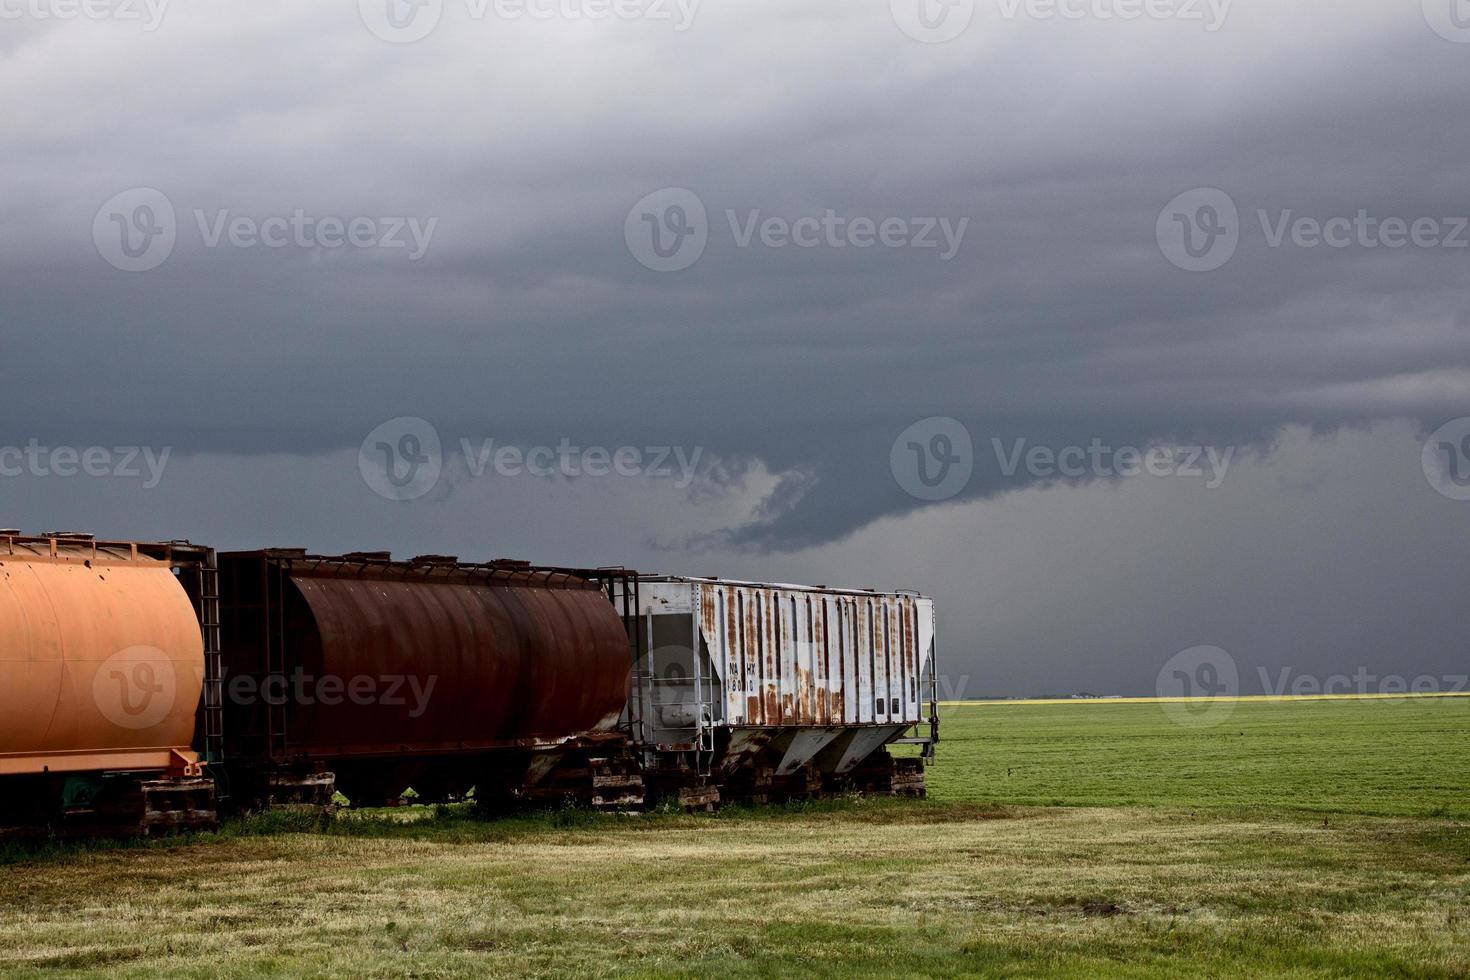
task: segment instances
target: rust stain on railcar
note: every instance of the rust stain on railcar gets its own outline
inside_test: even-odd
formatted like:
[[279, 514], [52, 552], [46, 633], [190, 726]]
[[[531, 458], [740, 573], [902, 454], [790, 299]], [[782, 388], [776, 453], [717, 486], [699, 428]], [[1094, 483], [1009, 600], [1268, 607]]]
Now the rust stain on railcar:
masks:
[[[726, 643], [729, 653], [731, 669], [730, 681], [737, 686], [737, 696], [731, 700], [732, 712], [738, 705], [738, 699], [746, 696], [746, 661], [744, 652], [740, 642], [739, 612], [734, 591], [721, 588], [725, 598], [725, 621], [724, 626]], [[745, 717], [749, 717], [748, 704]]]
[[814, 663], [821, 663], [821, 669], [817, 671], [818, 685], [816, 689], [816, 713], [820, 724], [831, 725], [830, 704], [831, 666], [826, 642], [827, 634], [826, 624], [827, 606], [825, 598], [820, 598], [813, 608], [812, 630]]
[[810, 673], [798, 663], [794, 668], [795, 678], [795, 693], [787, 696], [791, 706], [794, 724], [807, 725], [812, 721], [811, 715], [807, 708], [807, 700], [810, 693], [811, 682]]
[[817, 609], [809, 595], [804, 600], [804, 622], [806, 630], [806, 642], [808, 669], [808, 680], [806, 706], [807, 714], [811, 724], [819, 724], [823, 719], [819, 712], [818, 686], [821, 675], [819, 660], [820, 653], [816, 641], [817, 630], [816, 625]]
[[857, 712], [859, 720], [866, 714], [870, 721], [877, 720], [873, 713], [876, 681], [871, 602], [864, 600], [856, 603], [856, 640], [855, 649], [857, 656], [858, 688]]
[[800, 701], [800, 676], [799, 618], [790, 593], [778, 590], [773, 593], [773, 599], [778, 611], [778, 617], [776, 621], [779, 658], [781, 666], [780, 683], [783, 710], [782, 723], [786, 725], [798, 725], [803, 723]]
[[903, 712], [901, 706], [907, 702], [905, 663], [904, 653], [901, 648], [902, 616], [900, 601], [886, 600], [890, 608], [886, 617], [887, 635], [885, 639], [888, 648], [890, 664], [887, 695], [890, 700], [890, 717], [894, 715], [892, 701], [896, 700], [901, 708], [896, 713], [901, 719]]
[[848, 683], [847, 629], [843, 602], [840, 597], [832, 601], [832, 617], [829, 623], [830, 647], [832, 670], [830, 686], [832, 691], [831, 700], [831, 710], [834, 718], [843, 724], [847, 721], [845, 695]]
[[755, 693], [758, 689], [759, 681], [759, 666], [754, 656], [755, 645], [753, 628], [754, 616], [746, 590], [735, 589], [738, 602], [737, 619], [740, 631], [739, 639], [745, 674], [745, 691], [748, 700], [755, 703], [747, 705], [747, 722], [754, 725], [761, 722], [761, 714], [759, 700]]
[[[709, 652], [712, 664], [717, 655], [720, 638], [720, 632], [718, 620], [718, 605], [723, 594], [723, 588], [712, 584], [702, 584], [699, 589], [700, 621], [701, 635], [710, 648]], [[727, 656], [729, 660], [726, 665], [727, 671], [734, 667], [734, 652], [727, 648]], [[738, 666], [729, 675], [738, 675]]]
[[[724, 595], [724, 588], [711, 582], [699, 585], [698, 594], [701, 638], [709, 645], [709, 655], [712, 668], [716, 661], [722, 636], [718, 616], [718, 606]], [[727, 709], [733, 711], [738, 704], [734, 686], [738, 682], [739, 672], [736, 648], [727, 643], [724, 666], [726, 673], [725, 683], [721, 685], [722, 693]]]
[[[906, 613], [904, 617], [904, 654], [908, 666], [909, 688], [904, 693], [905, 714], [909, 713], [907, 706], [917, 703], [921, 671], [920, 671], [917, 652], [917, 604], [912, 597], [906, 597], [904, 601]], [[918, 713], [916, 708], [914, 716], [917, 720]]]
[[766, 717], [763, 697], [764, 679], [759, 624], [761, 620], [758, 605], [758, 595], [752, 590], [742, 589], [738, 591], [743, 607], [743, 628], [742, 647], [747, 670], [747, 693], [753, 704], [753, 710], [749, 711], [748, 720], [751, 724], [765, 725]]
[[816, 718], [813, 712], [809, 710], [808, 698], [812, 695], [813, 683], [813, 677], [810, 671], [798, 665], [796, 669], [798, 694], [796, 703], [797, 717], [797, 724], [810, 726], [816, 723]]
[[761, 632], [765, 670], [765, 723], [770, 724], [781, 724], [783, 716], [780, 693], [780, 657], [777, 640], [775, 617], [777, 610], [775, 599], [765, 590], [758, 590], [757, 599], [762, 612]]
[[803, 666], [803, 649], [807, 651], [806, 657], [810, 661], [811, 653], [808, 640], [802, 628], [808, 625], [808, 618], [801, 616], [802, 603], [795, 595], [791, 594], [792, 619], [791, 624], [791, 657], [794, 686], [793, 697], [793, 721], [799, 725], [810, 725], [813, 719], [810, 708], [812, 692], [811, 671]]
[[766, 695], [765, 690], [768, 676], [765, 658], [765, 641], [763, 633], [764, 614], [761, 605], [761, 594], [756, 590], [747, 590], [747, 604], [748, 626], [746, 641], [749, 656], [754, 666], [752, 685], [755, 695], [759, 699], [758, 722], [763, 725], [768, 723]]
[[[855, 719], [855, 711], [848, 712], [849, 693], [854, 690], [857, 683], [856, 660], [854, 649], [854, 635], [852, 627], [853, 603], [845, 597], [839, 597], [835, 603], [838, 615], [836, 649], [839, 669], [834, 708], [834, 715], [845, 724]], [[850, 703], [855, 706], [858, 702], [855, 696]]]
[[715, 611], [719, 590], [715, 585], [705, 584], [699, 588], [700, 624], [702, 634], [708, 642], [717, 639], [716, 618]]
[[[870, 599], [868, 603], [869, 633], [868, 639], [872, 666], [872, 686], [870, 700], [881, 699], [886, 707], [888, 681], [885, 645], [886, 641], [883, 630], [883, 601]], [[874, 704], [874, 721], [885, 720], [879, 717], [886, 712]]]

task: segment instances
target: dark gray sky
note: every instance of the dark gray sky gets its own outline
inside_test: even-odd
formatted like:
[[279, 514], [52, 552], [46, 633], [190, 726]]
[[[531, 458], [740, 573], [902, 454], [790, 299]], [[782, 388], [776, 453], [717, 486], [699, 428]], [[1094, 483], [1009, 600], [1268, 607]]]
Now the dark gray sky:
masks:
[[[8, 369], [0, 394], [0, 446], [170, 450], [161, 477], [64, 475], [66, 455], [0, 475], [5, 525], [331, 550], [374, 547], [918, 589], [939, 598], [944, 661], [964, 693], [1153, 692], [1166, 660], [1200, 644], [1229, 650], [1248, 694], [1268, 675], [1432, 675], [1448, 688], [1470, 663], [1462, 625], [1470, 512], [1451, 476], [1470, 473], [1470, 425], [1434, 437], [1428, 454], [1460, 469], [1426, 474], [1421, 452], [1432, 431], [1470, 414], [1470, 128], [1470, 15], [1461, 31], [1450, 0], [1163, 2], [1158, 17], [1119, 18], [1129, 0], [1063, 0], [1070, 18], [1010, 0], [880, 0], [622, 2], [643, 16], [596, 18], [572, 0], [527, 0], [542, 18], [468, 0], [215, 3], [128, 3], [107, 19], [65, 19], [54, 0], [10, 0], [0, 24], [0, 325]], [[677, 447], [700, 460], [694, 482], [656, 476], [473, 475], [459, 440], [497, 445]], [[442, 443], [443, 474], [416, 500], [387, 500], [359, 470], [377, 459], [377, 427], [404, 415], [427, 420]], [[1116, 455], [1102, 451], [1064, 477], [1026, 449], [1210, 446], [1226, 472], [1113, 478]], [[931, 493], [915, 482], [913, 441], [936, 476], [942, 449], [963, 471]], [[330, 246], [354, 222], [407, 248]], [[677, 250], [662, 272], [645, 214]], [[798, 247], [767, 219], [805, 223]]]

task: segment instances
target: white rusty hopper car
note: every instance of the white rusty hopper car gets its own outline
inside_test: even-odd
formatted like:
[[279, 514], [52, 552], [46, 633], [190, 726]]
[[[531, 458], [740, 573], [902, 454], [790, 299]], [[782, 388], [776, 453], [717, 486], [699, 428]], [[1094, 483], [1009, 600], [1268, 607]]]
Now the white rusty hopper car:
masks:
[[640, 662], [634, 672], [627, 720], [650, 780], [678, 788], [686, 804], [742, 799], [756, 802], [851, 789], [923, 795], [925, 762], [932, 758], [938, 735], [934, 601], [913, 592], [881, 592], [652, 575], [639, 580]]

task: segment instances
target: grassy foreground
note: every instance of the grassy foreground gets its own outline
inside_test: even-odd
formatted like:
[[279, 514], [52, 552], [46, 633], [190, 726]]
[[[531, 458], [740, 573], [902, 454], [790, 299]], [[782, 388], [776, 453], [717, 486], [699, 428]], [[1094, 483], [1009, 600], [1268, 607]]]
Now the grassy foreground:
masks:
[[406, 825], [376, 820], [341, 821], [324, 833], [272, 833], [268, 822], [237, 826], [222, 836], [169, 844], [66, 852], [0, 865], [0, 966], [12, 975], [231, 976], [675, 975], [1238, 976], [1470, 976], [1470, 825], [1466, 818], [1468, 702], [1407, 702], [1245, 704], [1218, 728], [1181, 728], [1153, 705], [1000, 706], [951, 708], [928, 802], [865, 801], [697, 818], [662, 814], [627, 818], [563, 815], [483, 824], [454, 814]]

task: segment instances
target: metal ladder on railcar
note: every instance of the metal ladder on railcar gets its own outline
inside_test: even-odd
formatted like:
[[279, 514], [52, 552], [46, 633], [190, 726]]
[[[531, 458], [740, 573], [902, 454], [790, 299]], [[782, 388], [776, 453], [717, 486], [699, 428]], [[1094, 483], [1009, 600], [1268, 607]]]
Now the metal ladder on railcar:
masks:
[[212, 556], [198, 566], [198, 615], [200, 623], [205, 662], [205, 673], [203, 681], [204, 759], [205, 764], [217, 764], [223, 761], [223, 687], [221, 649], [220, 600], [217, 569]]

